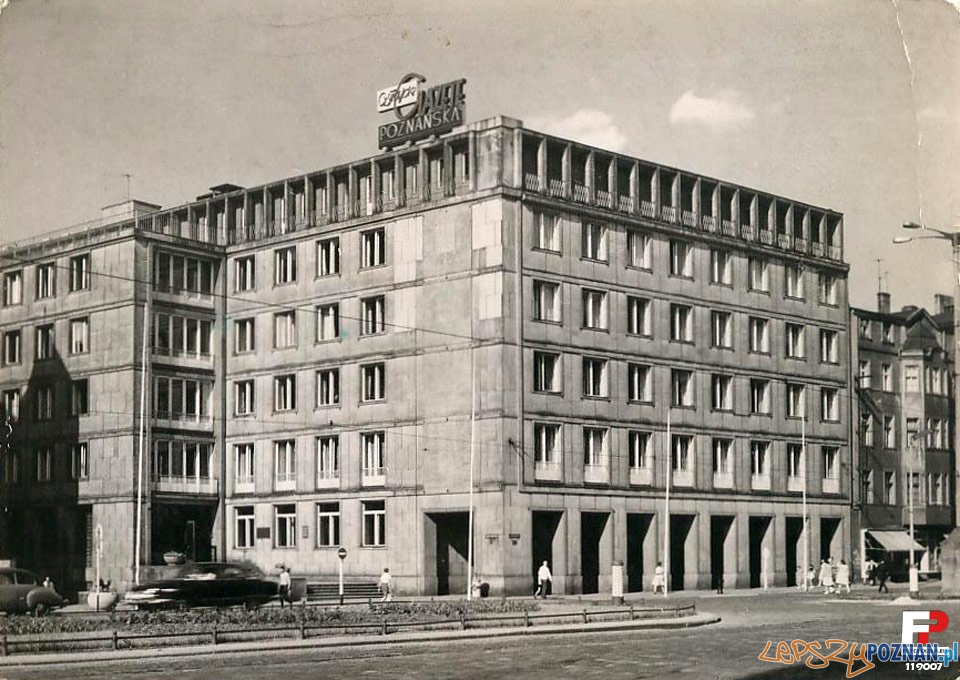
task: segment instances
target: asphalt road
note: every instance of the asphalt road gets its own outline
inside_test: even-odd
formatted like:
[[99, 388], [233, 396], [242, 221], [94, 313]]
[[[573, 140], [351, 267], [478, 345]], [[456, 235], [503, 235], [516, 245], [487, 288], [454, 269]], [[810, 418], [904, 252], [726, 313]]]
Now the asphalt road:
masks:
[[[670, 678], [802, 678], [821, 679], [845, 677], [847, 667], [836, 663], [819, 670], [760, 661], [758, 657], [767, 642], [837, 638], [859, 642], [895, 642], [900, 639], [901, 607], [887, 604], [834, 602], [811, 596], [790, 595], [732, 596], [697, 599], [698, 609], [723, 615], [722, 625], [690, 630], [507, 637], [502, 639], [418, 644], [379, 645], [341, 650], [259, 652], [239, 655], [82, 664], [60, 667], [12, 668], [0, 669], [0, 678], [66, 680], [128, 678], [139, 680], [247, 680], [315, 680], [319, 678], [363, 678], [389, 680], [413, 678], [454, 678], [465, 680], [495, 678], [564, 680]], [[960, 676], [960, 663], [938, 673], [907, 671], [903, 664], [886, 663], [857, 677], [874, 678], [934, 677], [951, 679]], [[949, 629], [931, 640], [944, 645], [960, 638], [960, 603], [938, 606], [951, 616]]]

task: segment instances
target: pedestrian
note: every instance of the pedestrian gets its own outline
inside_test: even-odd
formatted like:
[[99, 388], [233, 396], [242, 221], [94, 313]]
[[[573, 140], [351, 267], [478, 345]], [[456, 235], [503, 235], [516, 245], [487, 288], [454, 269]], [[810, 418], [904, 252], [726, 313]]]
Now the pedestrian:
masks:
[[819, 580], [819, 585], [824, 588], [824, 594], [828, 594], [833, 592], [834, 581], [833, 580], [832, 568], [830, 564], [826, 559], [822, 559], [820, 567]]
[[875, 577], [878, 583], [878, 593], [886, 592], [890, 593], [886, 583], [888, 576], [888, 567], [884, 558], [881, 558], [880, 561], [874, 571], [875, 573]]
[[842, 558], [837, 568], [837, 578], [836, 576], [837, 593], [841, 592], [841, 588], [845, 589], [846, 594], [850, 592], [850, 568]]
[[807, 583], [807, 590], [813, 590], [815, 585], [816, 573], [813, 565], [809, 563], [806, 577]]
[[290, 597], [291, 578], [289, 568], [283, 565], [280, 568], [278, 594], [281, 608], [284, 606], [285, 602], [292, 604], [292, 600]]
[[44, 587], [55, 591], [55, 588], [54, 583], [50, 577], [46, 576], [42, 584], [43, 586]]
[[797, 589], [802, 591], [804, 588], [805, 571], [802, 564], [798, 564], [796, 568], [795, 580], [795, 584]]
[[659, 589], [662, 594], [666, 595], [665, 582], [666, 584], [664, 570], [662, 564], [658, 561], [654, 571], [653, 586], [653, 593], [656, 594]]
[[876, 576], [877, 562], [870, 558], [869, 558], [865, 565], [866, 569], [866, 575], [868, 584], [872, 586], [876, 586]]
[[543, 599], [546, 599], [550, 591], [552, 582], [552, 575], [547, 560], [544, 560], [538, 570], [537, 575], [537, 581], [538, 585], [537, 592]]
[[723, 573], [719, 572], [716, 576], [717, 590], [717, 594], [723, 594], [724, 590], [724, 580]]
[[389, 571], [389, 568], [384, 568], [378, 584], [378, 590], [382, 593], [381, 602], [391, 602], [393, 597], [392, 590], [392, 577]]

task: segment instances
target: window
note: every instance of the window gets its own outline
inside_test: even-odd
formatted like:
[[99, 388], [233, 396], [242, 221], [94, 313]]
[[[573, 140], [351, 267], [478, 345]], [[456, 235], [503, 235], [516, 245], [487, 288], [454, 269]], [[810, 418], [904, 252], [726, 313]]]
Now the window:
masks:
[[3, 392], [3, 412], [0, 416], [4, 419], [15, 423], [20, 420], [20, 414], [21, 394], [20, 389], [10, 389]]
[[5, 273], [3, 279], [3, 294], [4, 306], [12, 306], [21, 304], [23, 300], [23, 275], [22, 270], [18, 270]]
[[870, 320], [861, 318], [859, 321], [859, 338], [866, 340], [872, 340], [872, 324]]
[[89, 411], [89, 385], [87, 379], [80, 379], [71, 381], [71, 393], [70, 412], [71, 416], [75, 416], [86, 415]]
[[770, 404], [770, 381], [765, 379], [750, 379], [750, 410], [752, 414], [757, 414], [768, 415], [771, 413]]
[[892, 368], [891, 364], [881, 364], [881, 389], [886, 392], [890, 392], [893, 391], [893, 381]]
[[326, 276], [335, 275], [340, 273], [340, 248], [339, 237], [335, 237], [321, 240], [317, 242], [317, 275], [321, 277]]
[[254, 413], [255, 404], [254, 397], [254, 380], [236, 381], [235, 386], [234, 400], [235, 402], [235, 415], [249, 415]]
[[367, 268], [384, 265], [386, 261], [385, 250], [385, 230], [381, 228], [361, 233], [361, 268]]
[[385, 333], [385, 319], [384, 315], [385, 303], [385, 299], [383, 295], [361, 299], [361, 335], [368, 335]]
[[882, 330], [883, 342], [889, 344], [893, 344], [895, 341], [895, 333], [893, 323], [885, 321], [882, 324]]
[[731, 466], [733, 440], [725, 438], [714, 438], [712, 441], [713, 457], [713, 472], [718, 475], [732, 475], [732, 464]]
[[235, 459], [235, 483], [237, 487], [252, 487], [255, 481], [255, 469], [254, 446], [251, 442], [234, 445]]
[[822, 304], [833, 305], [837, 305], [838, 289], [838, 281], [836, 276], [827, 273], [821, 272], [818, 278], [818, 284], [819, 302]]
[[634, 402], [653, 403], [652, 368], [648, 365], [630, 363], [628, 366], [628, 400]]
[[291, 490], [296, 480], [296, 457], [295, 440], [289, 440], [274, 441], [274, 479], [276, 490], [284, 490], [284, 485], [290, 485], [285, 488]]
[[805, 470], [803, 458], [803, 448], [801, 444], [795, 443], [787, 443], [787, 473], [788, 477], [797, 478], [805, 478]]
[[873, 470], [866, 470], [861, 472], [860, 480], [861, 488], [861, 501], [866, 504], [871, 504], [875, 503], [875, 495], [873, 475]]
[[628, 444], [629, 466], [631, 470], [647, 470], [652, 469], [652, 458], [650, 454], [650, 433], [637, 431], [629, 431], [628, 436]]
[[362, 476], [367, 484], [378, 481], [382, 485], [385, 472], [385, 433], [381, 431], [362, 433], [360, 437], [362, 458]]
[[376, 401], [385, 399], [385, 363], [361, 365], [362, 401]]
[[317, 547], [336, 547], [340, 545], [340, 506], [339, 502], [317, 503]]
[[608, 258], [607, 245], [607, 228], [602, 225], [589, 223], [584, 225], [582, 235], [582, 258], [606, 262]]
[[918, 367], [914, 365], [909, 365], [904, 367], [903, 373], [904, 377], [904, 388], [905, 392], [920, 393], [919, 371]]
[[588, 468], [591, 467], [607, 467], [607, 428], [583, 427], [583, 444], [584, 466]]
[[87, 442], [77, 442], [71, 448], [71, 478], [75, 480], [85, 480], [89, 478], [89, 450]]
[[155, 376], [154, 414], [160, 418], [190, 418], [195, 420], [207, 415], [207, 401], [212, 391], [212, 382], [208, 382], [163, 376]]
[[560, 363], [560, 355], [546, 352], [534, 351], [534, 392], [543, 392], [558, 393], [562, 390]]
[[608, 360], [584, 357], [582, 362], [583, 392], [583, 397], [600, 397], [604, 398], [609, 396], [607, 369]]
[[286, 504], [274, 506], [275, 527], [274, 528], [274, 548], [291, 548], [296, 547], [296, 528], [297, 524], [296, 515], [296, 504]]
[[71, 257], [69, 263], [70, 281], [69, 288], [70, 292], [74, 292], [90, 288], [90, 254], [83, 254], [77, 256]]
[[323, 486], [325, 482], [332, 480], [339, 480], [340, 474], [340, 465], [339, 436], [322, 436], [316, 438], [316, 461], [317, 483], [318, 487]]
[[671, 316], [671, 340], [679, 342], [693, 343], [693, 311], [690, 306], [678, 304], [671, 304], [670, 308]]
[[894, 417], [885, 415], [883, 418], [883, 426], [884, 448], [889, 449], [896, 449], [896, 430]]
[[251, 256], [239, 257], [234, 260], [235, 284], [235, 292], [253, 291], [255, 287], [255, 258], [252, 254]]
[[561, 307], [560, 286], [556, 283], [541, 281], [533, 281], [533, 295], [534, 319], [540, 321], [561, 322]]
[[634, 230], [627, 231], [628, 259], [628, 266], [650, 270], [651, 268], [651, 239], [646, 235]]
[[733, 281], [732, 258], [728, 251], [716, 249], [711, 249], [711, 274], [710, 282], [713, 284], [728, 285], [732, 285]]
[[339, 405], [340, 402], [339, 381], [340, 372], [339, 368], [330, 368], [316, 371], [317, 389], [316, 407]]
[[821, 417], [823, 421], [834, 422], [839, 420], [839, 404], [838, 389], [823, 387], [821, 390]]
[[55, 263], [40, 264], [36, 268], [36, 299], [44, 299], [53, 297], [55, 294]]
[[36, 388], [35, 395], [35, 421], [40, 422], [49, 421], [53, 419], [54, 405], [54, 387], [51, 385], [41, 385]]
[[711, 405], [713, 410], [724, 411], [729, 411], [733, 409], [732, 385], [732, 377], [727, 375], [718, 375], [716, 374], [711, 376]]
[[635, 335], [652, 336], [652, 320], [651, 303], [649, 299], [637, 297], [627, 296], [627, 333]]
[[870, 366], [870, 362], [866, 360], [860, 360], [858, 363], [857, 386], [861, 388], [870, 388], [872, 385]]
[[20, 458], [15, 451], [9, 451], [3, 458], [3, 483], [8, 485], [13, 484], [17, 484], [19, 480]]
[[785, 327], [786, 333], [786, 357], [801, 359], [805, 357], [804, 326], [800, 324], [786, 323]]
[[557, 215], [547, 213], [534, 212], [534, 220], [536, 231], [536, 248], [559, 253], [561, 251], [560, 236], [560, 221]]
[[822, 446], [823, 464], [823, 478], [835, 480], [839, 479], [839, 451], [837, 447], [827, 446]]
[[884, 493], [884, 503], [890, 505], [896, 505], [897, 501], [897, 490], [896, 473], [893, 471], [884, 471], [884, 485], [883, 489]]
[[823, 329], [820, 332], [820, 358], [822, 363], [838, 363], [838, 335], [836, 331]]
[[791, 418], [804, 418], [806, 414], [805, 401], [806, 390], [804, 385], [793, 383], [786, 383], [786, 398], [787, 416]]
[[733, 344], [732, 323], [732, 314], [728, 312], [718, 311], [711, 311], [711, 346], [715, 348], [732, 348]]
[[52, 481], [53, 457], [53, 451], [51, 447], [44, 447], [35, 451], [35, 465], [36, 481], [41, 482], [47, 482]]
[[681, 472], [691, 473], [693, 470], [693, 437], [689, 435], [680, 435], [672, 434], [671, 459], [671, 467], [674, 473]]
[[604, 330], [608, 328], [607, 293], [600, 291], [590, 290], [584, 289], [582, 294], [583, 304], [583, 327], [586, 328]]
[[295, 282], [297, 277], [296, 247], [288, 247], [274, 251], [274, 281], [275, 285], [281, 285]]
[[36, 327], [36, 359], [40, 360], [51, 359], [54, 349], [54, 324], [49, 324]]
[[542, 465], [559, 465], [561, 457], [560, 452], [560, 445], [561, 431], [559, 425], [539, 423], [535, 423], [533, 428], [534, 440], [534, 456], [535, 464]]
[[21, 330], [15, 330], [13, 331], [7, 331], [3, 333], [3, 365], [9, 365], [19, 364], [21, 360]]
[[292, 411], [296, 410], [296, 377], [293, 373], [288, 375], [276, 376], [274, 379], [274, 410], [279, 412], [284, 411]]
[[784, 269], [785, 275], [784, 285], [785, 297], [796, 299], [804, 299], [804, 288], [803, 267], [795, 265], [786, 265]]
[[693, 278], [693, 266], [691, 248], [690, 244], [682, 241], [670, 241], [670, 274], [674, 276], [679, 276], [687, 278]]
[[769, 271], [768, 264], [765, 260], [751, 257], [748, 261], [748, 279], [749, 289], [753, 291], [764, 292], [769, 292]]
[[297, 343], [296, 315], [295, 311], [287, 311], [274, 314], [274, 348], [286, 348], [295, 347]]
[[380, 500], [378, 501], [365, 501], [361, 502], [363, 523], [362, 542], [363, 547], [381, 547], [386, 545], [385, 501]]
[[694, 403], [693, 394], [693, 372], [688, 370], [673, 369], [671, 372], [671, 380], [672, 406], [693, 407]]
[[234, 323], [235, 354], [247, 353], [255, 350], [255, 318], [238, 319]]
[[255, 537], [255, 511], [253, 506], [237, 506], [235, 510], [235, 547], [239, 549], [246, 549], [254, 547]]
[[751, 316], [748, 323], [749, 327], [749, 333], [750, 351], [758, 353], [769, 353], [769, 320]]
[[866, 447], [874, 447], [874, 421], [873, 417], [865, 413], [862, 419], [863, 429], [862, 433], [863, 439], [863, 445]]
[[769, 476], [770, 472], [770, 464], [769, 457], [770, 443], [765, 441], [750, 441], [751, 459], [751, 474], [754, 476]]
[[339, 304], [337, 303], [322, 305], [317, 307], [317, 341], [319, 342], [337, 339], [340, 337], [339, 320]]

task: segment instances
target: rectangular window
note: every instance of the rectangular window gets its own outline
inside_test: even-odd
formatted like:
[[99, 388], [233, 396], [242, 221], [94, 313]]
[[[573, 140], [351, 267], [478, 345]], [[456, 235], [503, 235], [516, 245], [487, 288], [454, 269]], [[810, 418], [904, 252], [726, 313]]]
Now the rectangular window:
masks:
[[295, 282], [297, 278], [296, 247], [288, 247], [274, 251], [274, 278], [275, 285], [281, 285]]
[[731, 376], [714, 374], [711, 378], [711, 405], [713, 410], [722, 411], [732, 411], [733, 407], [733, 402], [732, 385], [733, 381]]
[[38, 423], [52, 420], [54, 411], [54, 389], [53, 385], [41, 385], [36, 387], [35, 396], [35, 419]]
[[234, 398], [235, 406], [235, 415], [240, 416], [253, 414], [255, 409], [254, 392], [254, 380], [236, 381]]
[[51, 359], [54, 349], [54, 324], [48, 324], [46, 325], [38, 326], [36, 330], [36, 359], [40, 360]]
[[803, 457], [803, 448], [801, 444], [795, 443], [787, 443], [787, 471], [788, 477], [797, 478], [805, 478], [805, 473]]
[[891, 364], [881, 364], [881, 389], [886, 392], [890, 392], [893, 391], [893, 381], [892, 368]]
[[733, 279], [732, 259], [731, 255], [728, 251], [717, 249], [711, 249], [711, 275], [710, 282], [713, 284], [728, 285], [732, 285]]
[[865, 447], [874, 447], [874, 424], [873, 417], [869, 415], [865, 415], [862, 419], [862, 429], [863, 443]]
[[883, 489], [884, 495], [884, 503], [890, 505], [895, 505], [897, 502], [897, 490], [896, 473], [893, 471], [884, 471], [884, 485]]
[[870, 362], [866, 360], [861, 360], [858, 362], [857, 381], [857, 386], [861, 388], [870, 388], [872, 382], [871, 377]]
[[234, 323], [235, 347], [235, 353], [239, 354], [251, 352], [255, 351], [255, 318], [238, 319]]
[[733, 440], [726, 438], [714, 438], [712, 441], [713, 455], [713, 472], [717, 475], [732, 475], [732, 452]]
[[628, 257], [628, 266], [649, 270], [652, 268], [651, 245], [651, 239], [647, 235], [634, 230], [627, 231]]
[[837, 480], [839, 477], [839, 451], [837, 447], [827, 446], [823, 446], [821, 450], [823, 455], [823, 479]]
[[339, 480], [340, 474], [340, 461], [339, 436], [332, 436], [316, 437], [316, 458], [317, 486], [321, 487], [332, 481]]
[[379, 500], [377, 501], [362, 501], [361, 505], [362, 509], [363, 530], [362, 533], [362, 545], [365, 547], [381, 547], [386, 545], [386, 531], [385, 500]]
[[688, 370], [674, 369], [671, 372], [671, 387], [672, 405], [680, 407], [694, 407], [693, 386], [693, 372]]
[[769, 415], [771, 412], [770, 401], [770, 381], [765, 379], [750, 379], [750, 409], [752, 414]]
[[560, 233], [560, 221], [557, 215], [548, 213], [534, 212], [534, 220], [536, 232], [536, 248], [559, 253], [561, 252]]
[[884, 448], [889, 449], [896, 449], [896, 433], [895, 420], [893, 416], [883, 416], [883, 424]]
[[239, 257], [234, 260], [235, 284], [235, 292], [241, 292], [251, 291], [255, 289], [255, 256], [251, 256]]
[[382, 228], [361, 232], [361, 268], [367, 268], [379, 266], [386, 264], [385, 243], [385, 230]]
[[296, 311], [287, 311], [274, 314], [274, 348], [286, 348], [295, 347], [297, 343]]
[[904, 388], [905, 392], [918, 393], [920, 392], [919, 370], [917, 366], [913, 365], [908, 365], [903, 369], [904, 383]]
[[296, 515], [296, 504], [274, 505], [274, 548], [291, 548], [296, 547], [297, 520]]
[[769, 292], [769, 269], [767, 261], [759, 258], [750, 257], [748, 261], [748, 279], [749, 289], [753, 291], [765, 292]]
[[340, 246], [339, 237], [324, 239], [317, 242], [317, 275], [321, 277], [335, 275], [340, 273]]
[[754, 476], [768, 476], [770, 472], [769, 465], [769, 455], [770, 443], [765, 441], [750, 441], [751, 459], [751, 474]]
[[12, 306], [21, 304], [23, 300], [23, 274], [22, 270], [18, 270], [5, 273], [3, 277], [3, 294], [4, 306]]
[[693, 451], [693, 437], [689, 435], [680, 435], [672, 434], [671, 453], [671, 468], [674, 473], [692, 473], [694, 468]]
[[648, 470], [652, 469], [652, 458], [650, 450], [650, 440], [651, 436], [649, 432], [633, 431], [628, 431], [628, 444], [629, 466], [631, 470]]
[[834, 422], [839, 421], [839, 398], [837, 389], [824, 387], [821, 390], [821, 419], [826, 422]]
[[46, 264], [37, 265], [36, 270], [36, 299], [46, 299], [55, 296], [55, 263], [48, 263]]
[[535, 465], [546, 466], [559, 465], [561, 458], [560, 450], [561, 430], [559, 425], [540, 423], [535, 423], [533, 428], [534, 440], [534, 455]]
[[339, 502], [317, 503], [317, 547], [336, 547], [340, 545], [340, 506]]
[[318, 407], [339, 405], [340, 401], [339, 382], [339, 377], [340, 373], [339, 368], [333, 368], [331, 369], [324, 369], [316, 371], [316, 385], [317, 393], [316, 406]]
[[646, 298], [627, 296], [627, 333], [635, 335], [639, 335], [648, 337], [652, 335], [652, 322], [651, 301]]
[[3, 411], [0, 416], [4, 420], [8, 420], [13, 423], [19, 422], [20, 418], [21, 390], [16, 388], [3, 391], [3, 404], [2, 402]]
[[653, 403], [652, 368], [648, 365], [628, 363], [628, 400], [634, 402]]
[[768, 354], [770, 346], [769, 339], [769, 320], [764, 318], [750, 317], [748, 322], [749, 328], [749, 347], [751, 352]]
[[295, 440], [290, 440], [274, 441], [274, 476], [275, 488], [278, 490], [293, 490], [296, 479], [296, 459]]
[[711, 346], [715, 348], [733, 348], [732, 320], [732, 313], [721, 311], [711, 311]]
[[804, 288], [803, 267], [795, 265], [786, 265], [784, 269], [785, 275], [785, 297], [796, 299], [804, 299]]
[[362, 390], [362, 402], [385, 400], [385, 363], [374, 363], [360, 366]]
[[831, 330], [821, 329], [820, 334], [820, 358], [821, 362], [834, 364], [838, 363], [838, 332]]
[[79, 416], [88, 414], [89, 410], [89, 385], [87, 379], [71, 380], [71, 416]]
[[361, 299], [361, 335], [369, 335], [385, 333], [385, 297], [383, 295]]
[[254, 446], [251, 442], [234, 445], [235, 459], [235, 483], [237, 487], [247, 487], [252, 491], [252, 487], [255, 481], [255, 469]]
[[607, 239], [608, 238], [607, 229], [604, 225], [588, 223], [583, 226], [582, 237], [582, 258], [606, 262], [608, 258]]
[[296, 410], [296, 374], [288, 374], [274, 377], [274, 410], [278, 412]]
[[786, 398], [787, 416], [791, 418], [800, 418], [805, 417], [806, 410], [805, 405], [805, 398], [806, 390], [804, 385], [793, 383], [786, 383]]
[[692, 248], [688, 243], [681, 241], [672, 241], [670, 243], [670, 274], [674, 276], [679, 276], [687, 278], [693, 278]]
[[3, 333], [3, 365], [13, 365], [21, 363], [21, 330], [15, 330], [13, 331], [7, 331]]
[[340, 326], [339, 303], [332, 303], [317, 307], [317, 342], [339, 339], [340, 335]]
[[866, 470], [861, 472], [860, 478], [861, 496], [862, 502], [866, 504], [873, 504], [876, 502], [874, 485], [873, 472], [872, 470]]
[[861, 318], [858, 325], [859, 329], [859, 338], [866, 340], [872, 340], [872, 324], [870, 320]]
[[584, 464], [585, 468], [604, 468], [608, 466], [607, 451], [607, 436], [608, 430], [605, 428], [583, 427], [583, 448]]
[[608, 328], [608, 319], [607, 294], [602, 291], [584, 289], [582, 294], [583, 312], [583, 327], [592, 329], [605, 330]]
[[69, 288], [70, 292], [74, 292], [89, 289], [90, 285], [90, 254], [83, 254], [71, 257], [69, 262], [70, 282]]
[[562, 389], [562, 375], [560, 367], [560, 355], [558, 354], [538, 351], [534, 351], [534, 392], [560, 393]]
[[804, 325], [800, 324], [794, 324], [789, 322], [785, 324], [786, 338], [786, 357], [793, 358], [801, 359], [805, 357]]
[[583, 392], [583, 396], [588, 397], [599, 397], [604, 398], [609, 396], [607, 368], [608, 361], [604, 359], [590, 358], [585, 357], [582, 362]]
[[253, 506], [237, 506], [235, 510], [235, 547], [239, 549], [246, 549], [254, 547], [255, 537], [255, 511]]
[[560, 285], [556, 283], [543, 281], [533, 281], [533, 303], [534, 319], [540, 321], [561, 322], [561, 304]]
[[883, 342], [889, 344], [893, 344], [895, 340], [895, 333], [893, 323], [884, 321], [882, 324], [882, 330]]
[[360, 434], [362, 461], [362, 476], [365, 484], [376, 483], [383, 484], [385, 472], [385, 433], [381, 431], [364, 433]]
[[829, 305], [836, 305], [838, 297], [838, 281], [836, 276], [827, 273], [821, 272], [818, 278], [819, 303]]
[[53, 460], [53, 451], [51, 447], [44, 447], [35, 451], [35, 477], [37, 482], [48, 482], [52, 481]]
[[671, 331], [671, 340], [679, 342], [692, 343], [694, 338], [693, 323], [693, 310], [690, 306], [678, 304], [670, 304]]
[[85, 480], [89, 478], [89, 450], [87, 442], [80, 442], [73, 444], [71, 450], [71, 478], [75, 480]]
[[3, 458], [3, 483], [9, 485], [15, 484], [19, 483], [20, 457], [15, 451], [9, 451]]

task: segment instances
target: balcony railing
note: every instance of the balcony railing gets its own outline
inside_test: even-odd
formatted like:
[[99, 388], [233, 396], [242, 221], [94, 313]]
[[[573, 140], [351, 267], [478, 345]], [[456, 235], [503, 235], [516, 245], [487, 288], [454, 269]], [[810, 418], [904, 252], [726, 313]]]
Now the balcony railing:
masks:
[[740, 232], [741, 238], [748, 240], [754, 240], [755, 236], [755, 232], [754, 228], [750, 225], [741, 225]]
[[540, 179], [537, 174], [529, 173], [524, 174], [524, 186], [526, 190], [531, 191], [541, 192], [542, 190], [540, 183]]
[[604, 484], [609, 482], [609, 466], [606, 464], [584, 464], [584, 482], [587, 483]]
[[618, 198], [618, 210], [625, 212], [633, 212], [633, 199], [629, 196], [620, 195]]
[[751, 489], [756, 490], [764, 490], [769, 491], [771, 488], [771, 478], [769, 474], [751, 474]]
[[734, 485], [733, 474], [730, 472], [713, 472], [713, 487], [717, 489], [732, 489]]
[[564, 194], [564, 184], [562, 180], [558, 179], [548, 179], [548, 192], [550, 196], [555, 197], [562, 197]]
[[811, 248], [811, 252], [814, 256], [818, 256], [822, 257], [824, 253], [824, 249], [822, 244], [818, 242], [812, 242], [810, 248]]
[[676, 223], [677, 219], [677, 208], [670, 206], [661, 206], [661, 216], [664, 221]]
[[827, 255], [829, 258], [839, 260], [841, 257], [841, 249], [839, 246], [829, 245], [827, 247]]
[[213, 496], [217, 495], [219, 490], [218, 479], [209, 477], [198, 477], [155, 475], [153, 479], [155, 492], [196, 495]]
[[161, 356], [167, 356], [181, 358], [197, 359], [203, 361], [208, 361], [212, 360], [213, 356], [211, 352], [200, 352], [196, 350], [173, 349], [173, 348], [154, 345], [152, 349], [153, 354]]
[[208, 415], [201, 415], [177, 413], [162, 411], [155, 411], [153, 417], [157, 420], [166, 420], [177, 424], [201, 426], [209, 426], [212, 422], [212, 417]]
[[609, 191], [597, 190], [595, 197], [595, 201], [598, 206], [609, 209], [613, 209], [613, 202], [611, 193]]
[[694, 228], [697, 226], [696, 214], [693, 211], [683, 210], [681, 214], [682, 214], [682, 224], [687, 227]]
[[802, 253], [806, 253], [808, 249], [808, 242], [804, 239], [796, 236], [793, 240], [793, 246], [795, 250]]
[[534, 478], [538, 481], [548, 481], [557, 482], [562, 481], [562, 469], [559, 461], [536, 461], [534, 465]]
[[777, 245], [781, 248], [786, 249], [790, 247], [790, 243], [791, 239], [787, 234], [777, 234]]
[[717, 229], [717, 221], [715, 217], [711, 215], [704, 215], [701, 220], [703, 228], [706, 232], [716, 233]]
[[737, 227], [736, 223], [731, 220], [726, 220], [722, 220], [722, 233], [726, 236], [733, 237], [737, 237]]
[[764, 244], [771, 245], [773, 244], [773, 234], [770, 230], [764, 229], [759, 230], [759, 241]]
[[631, 485], [638, 486], [651, 486], [653, 482], [653, 473], [651, 468], [639, 468], [631, 467], [629, 471], [629, 481]]
[[655, 216], [655, 204], [652, 202], [644, 200], [645, 201], [641, 201], [641, 215], [652, 220]]
[[573, 197], [575, 201], [583, 203], [589, 203], [589, 194], [586, 185], [574, 181], [573, 188]]
[[822, 478], [822, 492], [825, 494], [839, 494], [839, 478]]

